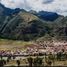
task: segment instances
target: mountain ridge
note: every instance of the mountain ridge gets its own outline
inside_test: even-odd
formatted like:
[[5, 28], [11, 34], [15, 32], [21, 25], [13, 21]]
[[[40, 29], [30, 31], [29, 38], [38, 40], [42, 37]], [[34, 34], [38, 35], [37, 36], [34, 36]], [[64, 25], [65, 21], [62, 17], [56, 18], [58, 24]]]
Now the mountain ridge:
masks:
[[[66, 35], [67, 37], [67, 17], [62, 16], [57, 14], [58, 13], [51, 12], [47, 12], [43, 11], [39, 12], [36, 12], [32, 10], [33, 11], [26, 11], [23, 9], [21, 9], [21, 10], [17, 8], [12, 10], [12, 9], [7, 8], [2, 5], [0, 7], [1, 12], [0, 10], [0, 37], [2, 38], [13, 39], [18, 40], [22, 40], [26, 41], [35, 40], [41, 37], [44, 37], [45, 36], [49, 37], [50, 36], [51, 38], [54, 37], [67, 40]], [[50, 35], [48, 36], [47, 35], [48, 35]]]

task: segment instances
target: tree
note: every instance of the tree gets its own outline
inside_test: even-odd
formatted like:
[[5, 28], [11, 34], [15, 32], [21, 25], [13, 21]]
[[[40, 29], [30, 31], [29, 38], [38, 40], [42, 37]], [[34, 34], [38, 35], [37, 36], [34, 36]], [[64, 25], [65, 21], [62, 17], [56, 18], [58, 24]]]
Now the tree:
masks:
[[63, 53], [59, 52], [57, 54], [57, 60], [61, 60], [61, 56], [62, 54]]
[[4, 63], [5, 65], [6, 63], [4, 60], [0, 60], [0, 67], [4, 67]]
[[30, 58], [27, 58], [29, 65], [29, 67], [32, 67], [33, 62], [33, 58], [32, 57], [28, 57]]
[[53, 64], [54, 65], [55, 60], [54, 62], [55, 57], [54, 54], [50, 53], [48, 56], [48, 58]]
[[15, 61], [17, 62], [18, 67], [20, 66], [20, 60]]
[[41, 58], [37, 56], [36, 59], [35, 57], [33, 63], [34, 67], [38, 66], [37, 67], [43, 66], [43, 58]]

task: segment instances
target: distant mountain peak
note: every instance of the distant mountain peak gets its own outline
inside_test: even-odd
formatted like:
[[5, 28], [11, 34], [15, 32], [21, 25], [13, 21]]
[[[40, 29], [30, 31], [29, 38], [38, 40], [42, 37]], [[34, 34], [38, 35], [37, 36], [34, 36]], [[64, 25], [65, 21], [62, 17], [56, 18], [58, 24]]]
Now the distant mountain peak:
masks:
[[59, 16], [57, 13], [53, 12], [44, 11], [40, 11], [36, 14], [42, 19], [48, 21], [52, 21], [56, 20]]
[[[37, 16], [41, 19], [45, 20], [46, 21], [52, 21], [56, 20], [59, 16], [58, 14], [54, 12], [42, 11], [37, 12], [33, 10], [31, 10], [28, 12]], [[19, 13], [20, 11], [24, 11], [25, 13], [25, 10], [23, 9], [18, 8], [14, 9], [11, 9], [6, 7], [2, 4], [0, 2], [0, 15], [3, 14], [3, 15], [7, 15], [7, 16]]]
[[37, 12], [33, 10], [28, 11], [33, 14], [37, 14]]
[[5, 15], [10, 15], [18, 13], [21, 11], [25, 11], [26, 10], [18, 8], [14, 9], [11, 9], [6, 7], [2, 4], [0, 2], [0, 13], [4, 14]]
[[2, 11], [3, 12], [5, 7], [3, 7], [5, 6], [0, 3], [0, 15], [2, 15]]
[[4, 5], [0, 3], [0, 7], [4, 7]]

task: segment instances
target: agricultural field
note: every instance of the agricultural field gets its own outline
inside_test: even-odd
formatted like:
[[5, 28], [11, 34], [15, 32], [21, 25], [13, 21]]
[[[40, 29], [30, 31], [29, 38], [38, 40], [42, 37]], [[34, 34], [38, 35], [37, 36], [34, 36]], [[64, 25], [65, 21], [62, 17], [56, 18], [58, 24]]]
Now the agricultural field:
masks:
[[0, 39], [0, 50], [12, 50], [19, 49], [24, 50], [25, 48], [23, 47], [30, 45], [32, 45], [32, 42], [19, 41], [15, 40], [16, 41], [12, 40], [4, 39]]
[[[11, 40], [5, 39], [0, 39], [0, 61], [2, 61], [2, 60], [6, 62], [4, 65], [5, 66], [17, 66], [18, 65], [17, 61], [18, 59], [20, 63], [19, 65], [22, 66], [29, 66], [32, 62], [32, 66], [34, 66], [34, 60], [38, 59], [39, 60], [35, 62], [37, 63], [37, 65], [41, 64], [39, 65], [46, 66], [67, 66], [67, 53], [63, 52], [62, 53], [61, 55], [59, 52], [59, 55], [55, 54], [57, 55], [51, 54], [45, 55], [47, 54], [41, 55], [41, 56], [37, 54], [37, 55], [32, 56], [28, 54], [28, 56], [25, 54], [27, 50], [27, 47], [30, 46], [32, 47], [28, 48], [29, 49], [30, 49], [29, 53], [31, 50], [33, 54], [32, 48], [35, 52], [35, 50], [39, 47], [41, 46], [37, 46], [37, 48], [35, 49], [34, 45], [35, 46], [34, 44], [33, 46], [33, 41], [26, 42], [24, 41]], [[13, 54], [15, 55], [15, 51], [17, 55], [16, 56], [11, 55], [13, 56], [10, 56], [12, 52], [10, 51], [13, 51], [14, 53]], [[64, 42], [62, 43], [60, 44], [67, 44]], [[9, 56], [3, 56], [7, 54]], [[24, 54], [22, 57], [21, 53]], [[30, 61], [31, 59], [29, 58], [32, 58], [32, 61]], [[41, 43], [37, 44], [40, 45], [41, 45]], [[38, 61], [42, 61], [39, 63]], [[20, 50], [20, 55], [19, 53]], [[21, 56], [18, 56], [19, 55]], [[40, 58], [37, 58], [38, 57]]]

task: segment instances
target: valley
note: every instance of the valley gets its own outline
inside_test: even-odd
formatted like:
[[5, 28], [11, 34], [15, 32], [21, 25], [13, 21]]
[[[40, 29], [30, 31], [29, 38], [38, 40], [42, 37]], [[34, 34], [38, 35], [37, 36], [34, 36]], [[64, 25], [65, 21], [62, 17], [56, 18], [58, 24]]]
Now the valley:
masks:
[[37, 63], [37, 65], [52, 66], [62, 66], [60, 65], [65, 66], [67, 65], [67, 16], [63, 16], [58, 14], [54, 12], [42, 11], [37, 12], [33, 10], [27, 11], [23, 9], [18, 8], [14, 9], [11, 9], [6, 7], [0, 3], [0, 65], [3, 61], [5, 63], [1, 65], [9, 66], [13, 66], [18, 65], [19, 62], [19, 65], [28, 65], [28, 67], [31, 63], [34, 67]]

